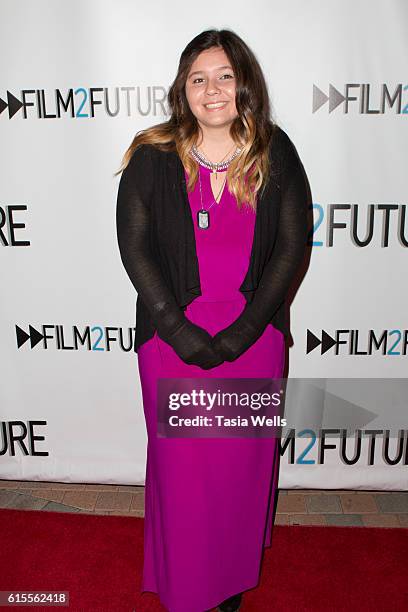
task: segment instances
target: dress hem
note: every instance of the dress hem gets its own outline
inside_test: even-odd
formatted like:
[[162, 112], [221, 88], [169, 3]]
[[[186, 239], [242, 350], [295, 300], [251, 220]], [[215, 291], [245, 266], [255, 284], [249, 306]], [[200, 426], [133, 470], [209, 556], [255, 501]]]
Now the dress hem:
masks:
[[[199, 609], [190, 612], [209, 612], [214, 608], [227, 599], [239, 593], [244, 593], [248, 591], [258, 587], [260, 582], [260, 574], [256, 582], [252, 581], [249, 585], [243, 587], [239, 586], [231, 590], [226, 591], [226, 592], [215, 600], [213, 599], [209, 601], [211, 602], [208, 606], [206, 603], [203, 607], [201, 604]], [[175, 608], [170, 609], [164, 599], [161, 598], [158, 590], [151, 588], [145, 588], [140, 591], [140, 595], [146, 592], [150, 592], [156, 594], [159, 598], [162, 605], [164, 605], [169, 612], [178, 612]]]

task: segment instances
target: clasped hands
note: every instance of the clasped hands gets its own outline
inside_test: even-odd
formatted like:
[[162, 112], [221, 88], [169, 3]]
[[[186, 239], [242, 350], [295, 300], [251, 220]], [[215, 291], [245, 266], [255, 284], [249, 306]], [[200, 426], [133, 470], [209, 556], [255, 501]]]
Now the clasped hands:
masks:
[[170, 344], [181, 359], [189, 365], [196, 365], [204, 369], [210, 369], [219, 365], [226, 361], [233, 361], [255, 341], [260, 333], [241, 316], [229, 326], [212, 336], [203, 328], [193, 323], [186, 318], [173, 334], [164, 338]]

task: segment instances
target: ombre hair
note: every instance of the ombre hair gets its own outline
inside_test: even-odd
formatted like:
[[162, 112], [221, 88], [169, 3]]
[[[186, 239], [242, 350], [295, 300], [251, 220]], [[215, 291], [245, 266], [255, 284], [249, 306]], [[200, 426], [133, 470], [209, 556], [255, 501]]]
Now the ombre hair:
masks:
[[191, 148], [198, 140], [200, 128], [196, 118], [190, 109], [185, 91], [185, 86], [191, 66], [201, 52], [216, 47], [221, 47], [227, 55], [233, 69], [236, 83], [236, 102], [237, 115], [230, 127], [230, 136], [243, 151], [229, 164], [227, 171], [227, 184], [230, 191], [236, 198], [239, 209], [245, 201], [256, 211], [256, 195], [266, 182], [270, 173], [269, 149], [276, 125], [272, 120], [268, 90], [262, 70], [254, 54], [240, 37], [231, 30], [224, 29], [220, 30], [213, 29], [201, 32], [187, 45], [181, 55], [177, 74], [168, 92], [167, 100], [171, 114], [168, 121], [150, 127], [137, 133], [123, 157], [121, 166], [115, 176], [126, 168], [136, 148], [143, 144], [152, 144], [164, 151], [177, 151], [189, 178], [187, 186], [188, 192], [193, 190], [198, 177], [198, 164], [189, 153]]

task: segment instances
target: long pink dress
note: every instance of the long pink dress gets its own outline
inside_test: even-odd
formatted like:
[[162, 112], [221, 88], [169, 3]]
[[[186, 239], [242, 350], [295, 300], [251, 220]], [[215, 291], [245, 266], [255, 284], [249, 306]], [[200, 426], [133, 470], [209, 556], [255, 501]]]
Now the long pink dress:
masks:
[[[252, 346], [233, 362], [226, 362], [209, 370], [185, 364], [170, 346], [156, 335], [139, 347], [138, 361], [148, 438], [145, 491], [144, 565], [142, 591], [157, 592], [164, 606], [171, 612], [203, 612], [215, 607], [226, 598], [258, 585], [263, 548], [271, 544], [274, 497], [278, 476], [279, 457], [276, 438], [157, 438], [156, 408], [157, 378], [165, 377], [207, 378], [211, 377], [262, 378], [282, 377], [285, 357], [284, 335], [269, 323], [264, 332]], [[194, 224], [202, 294], [188, 305], [185, 315], [213, 335], [233, 322], [245, 307], [245, 298], [238, 290], [248, 268], [254, 232], [255, 213], [246, 205], [239, 211], [234, 197], [225, 185], [220, 202], [210, 208], [210, 228], [202, 230], [197, 227], [197, 212], [201, 207], [198, 181], [189, 198]], [[200, 165], [204, 207], [208, 209], [213, 200], [209, 170]], [[219, 175], [220, 186], [224, 175]]]

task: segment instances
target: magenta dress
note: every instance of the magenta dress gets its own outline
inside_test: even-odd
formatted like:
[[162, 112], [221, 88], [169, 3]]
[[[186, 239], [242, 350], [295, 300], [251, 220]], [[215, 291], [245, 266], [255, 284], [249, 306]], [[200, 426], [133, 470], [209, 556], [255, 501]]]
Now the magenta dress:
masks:
[[[240, 378], [282, 377], [285, 358], [284, 334], [269, 323], [264, 332], [252, 346], [233, 362], [226, 362], [209, 370], [185, 364], [170, 346], [156, 335], [139, 347], [138, 361], [148, 438], [145, 490], [144, 565], [141, 591], [157, 592], [163, 605], [171, 612], [203, 612], [215, 607], [230, 596], [258, 586], [263, 549], [271, 544], [274, 498], [278, 477], [279, 457], [276, 438], [157, 438], [156, 411], [157, 378], [164, 377], [207, 378], [211, 377]], [[213, 335], [233, 322], [243, 310], [246, 301], [239, 289], [249, 265], [256, 213], [246, 205], [239, 211], [234, 197], [225, 185], [220, 202], [210, 208], [210, 228], [202, 230], [197, 227], [197, 212], [201, 207], [198, 179], [193, 193], [188, 194], [194, 223], [202, 295], [189, 304], [185, 313], [189, 319]], [[209, 170], [200, 165], [204, 207], [208, 209], [213, 200]], [[219, 175], [220, 186], [225, 175]]]

